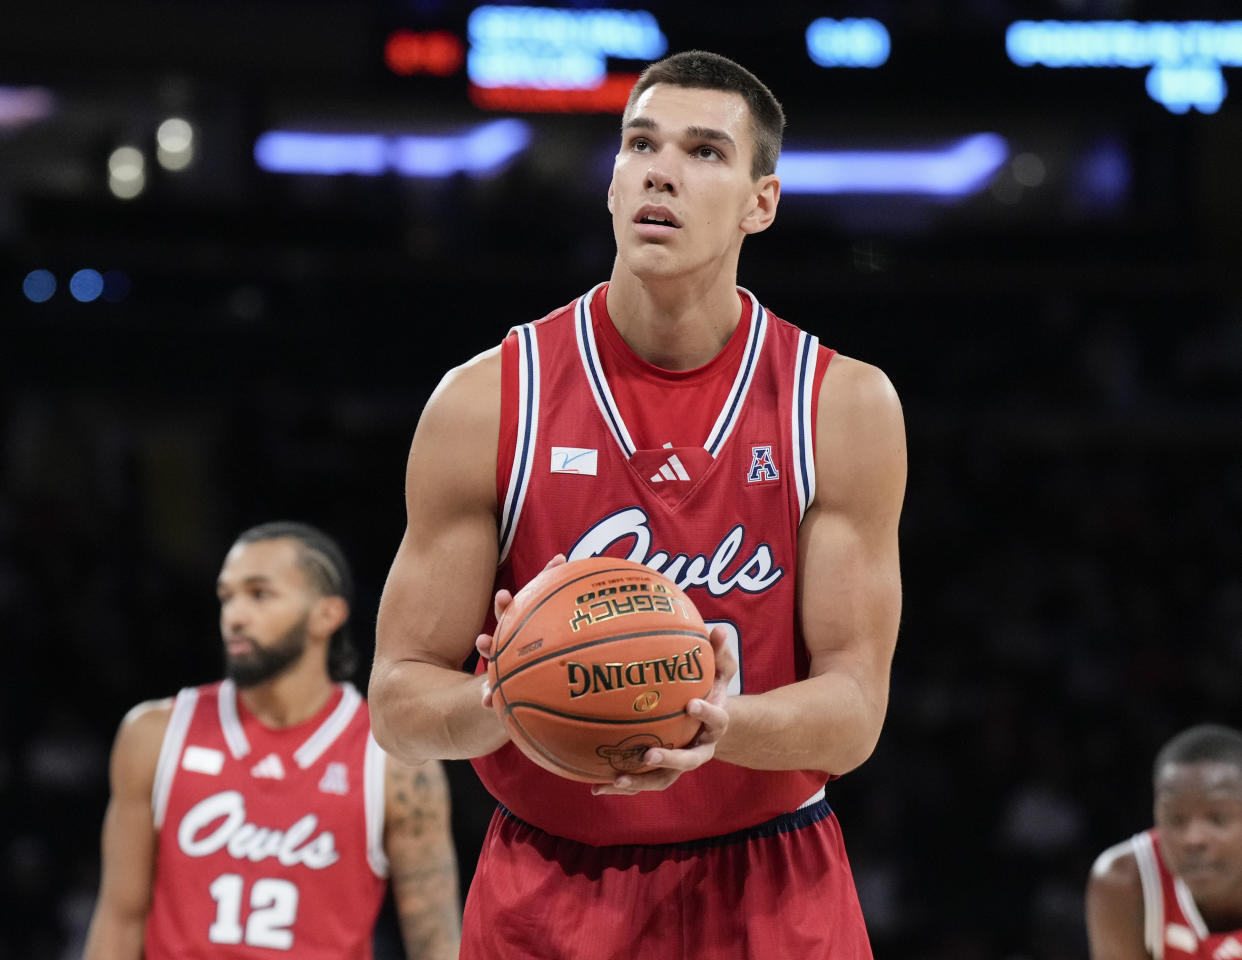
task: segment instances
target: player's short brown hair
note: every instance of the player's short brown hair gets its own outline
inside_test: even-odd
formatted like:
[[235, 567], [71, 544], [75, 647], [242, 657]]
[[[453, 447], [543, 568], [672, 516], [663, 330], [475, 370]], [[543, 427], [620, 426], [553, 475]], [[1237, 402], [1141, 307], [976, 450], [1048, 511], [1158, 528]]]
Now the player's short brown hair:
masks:
[[716, 90], [740, 94], [748, 105], [755, 151], [751, 166], [752, 180], [773, 173], [779, 156], [785, 123], [783, 108], [767, 86], [748, 70], [722, 55], [700, 50], [690, 50], [677, 53], [650, 64], [642, 73], [632, 88], [623, 117], [623, 123], [628, 120], [637, 99], [649, 88], [659, 83], [695, 89]]

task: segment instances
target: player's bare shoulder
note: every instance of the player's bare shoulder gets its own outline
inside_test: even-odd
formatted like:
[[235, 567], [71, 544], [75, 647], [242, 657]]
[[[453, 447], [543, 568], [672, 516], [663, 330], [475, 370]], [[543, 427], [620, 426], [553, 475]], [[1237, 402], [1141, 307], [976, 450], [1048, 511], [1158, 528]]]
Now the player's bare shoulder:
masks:
[[1141, 898], [1141, 883], [1138, 863], [1132, 845], [1129, 841], [1123, 841], [1108, 848], [1097, 856], [1090, 870], [1088, 882], [1089, 889], [1102, 892], [1106, 896], [1117, 896], [1130, 895]]
[[119, 780], [133, 784], [140, 789], [153, 782], [156, 767], [173, 707], [173, 698], [144, 701], [130, 709], [122, 719], [115, 737], [111, 761], [111, 773], [114, 783]]
[[898, 394], [886, 373], [877, 366], [838, 354], [831, 360], [820, 387], [816, 433], [817, 507], [826, 508], [851, 504], [878, 517], [895, 517], [904, 496], [907, 462], [904, 416]]
[[887, 374], [879, 367], [846, 355], [836, 354], [828, 365], [820, 391], [820, 412], [824, 412], [825, 406], [829, 407], [837, 418], [848, 417], [852, 419], [861, 416], [889, 421], [901, 418], [901, 404], [896, 390]]
[[497, 345], [448, 370], [443, 376], [428, 401], [424, 413], [424, 418], [441, 414], [445, 416], [495, 416], [499, 408], [501, 377], [501, 346]]

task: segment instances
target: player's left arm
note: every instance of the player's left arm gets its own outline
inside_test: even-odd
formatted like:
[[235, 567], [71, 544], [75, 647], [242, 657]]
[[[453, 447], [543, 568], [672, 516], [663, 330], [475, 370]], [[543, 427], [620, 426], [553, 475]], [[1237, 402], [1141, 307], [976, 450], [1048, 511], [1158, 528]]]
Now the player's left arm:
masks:
[[389, 756], [386, 760], [385, 790], [386, 802], [384, 843], [394, 903], [406, 956], [412, 960], [457, 960], [460, 945], [461, 915], [457, 861], [451, 830], [449, 785], [442, 763], [434, 760], [408, 767]]
[[[681, 775], [715, 758], [753, 769], [819, 770], [839, 775], [860, 765], [874, 750], [884, 721], [901, 607], [898, 529], [906, 482], [905, 428], [899, 397], [885, 374], [879, 368], [839, 355], [831, 361], [820, 388], [816, 438], [816, 494], [799, 527], [797, 601], [800, 626], [810, 659], [809, 678], [764, 693], [726, 697], [723, 689], [738, 667], [719, 627], [711, 633], [717, 657], [717, 678], [707, 698], [691, 700], [686, 709], [703, 724], [699, 736], [685, 749], [652, 748], [644, 759], [657, 768], [649, 773], [620, 775], [613, 784], [592, 786], [596, 794], [628, 794], [667, 788]], [[758, 599], [755, 617], [764, 616]]]
[[858, 766], [870, 756], [878, 740], [887, 709], [891, 667], [899, 626], [902, 596], [897, 532], [905, 493], [907, 462], [904, 420], [898, 396], [886, 375], [877, 368], [842, 355], [832, 359], [820, 388], [816, 436], [816, 492], [799, 528], [797, 600], [800, 625], [810, 662], [808, 679], [761, 694], [735, 696], [726, 701], [728, 721], [714, 756], [745, 767], [764, 769], [810, 769], [840, 775]]

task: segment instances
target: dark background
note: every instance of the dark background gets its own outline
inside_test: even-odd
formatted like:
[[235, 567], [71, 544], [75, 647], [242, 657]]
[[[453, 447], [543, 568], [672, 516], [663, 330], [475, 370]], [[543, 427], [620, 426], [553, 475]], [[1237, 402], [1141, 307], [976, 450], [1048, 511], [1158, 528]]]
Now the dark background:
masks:
[[[1165, 738], [1194, 721], [1241, 722], [1236, 682], [1242, 657], [1242, 297], [1242, 92], [1228, 96], [1218, 113], [1175, 115], [1145, 95], [1143, 70], [1019, 70], [1004, 57], [1004, 27], [1014, 19], [1229, 19], [1234, 3], [882, 1], [746, 5], [650, 3], [673, 50], [702, 46], [734, 57], [761, 75], [787, 107], [787, 149], [932, 146], [985, 130], [1006, 137], [1012, 159], [983, 190], [954, 203], [909, 196], [785, 196], [775, 227], [746, 243], [740, 279], [775, 312], [888, 373], [905, 403], [911, 469], [902, 529], [905, 605], [887, 726], [873, 759], [832, 786], [879, 958], [1074, 960], [1085, 957], [1081, 891], [1094, 854], [1150, 823], [1149, 760]], [[531, 146], [504, 170], [486, 178], [298, 177], [262, 173], [252, 160], [254, 138], [271, 127], [425, 132], [496, 117], [472, 107], [463, 78], [397, 77], [382, 65], [383, 40], [394, 28], [463, 30], [468, 6], [444, 2], [79, 0], [6, 12], [0, 36], [0, 85], [46, 92], [55, 106], [44, 118], [0, 124], [0, 620], [6, 628], [7, 679], [0, 714], [0, 957], [74, 957], [94, 901], [109, 742], [130, 705], [219, 675], [214, 575], [238, 531], [269, 518], [304, 518], [336, 535], [354, 562], [365, 688], [378, 595], [403, 528], [403, 466], [419, 411], [442, 372], [607, 277], [613, 248], [604, 200], [617, 116], [530, 114]], [[801, 34], [815, 16], [878, 16], [893, 36], [891, 60], [878, 71], [821, 70], [807, 60]], [[452, 764], [456, 823], [465, 880], [490, 808], [466, 764]], [[156, 124], [173, 113], [196, 124], [198, 154], [185, 172], [169, 174], [150, 161]], [[124, 142], [148, 153], [148, 190], [124, 202], [106, 189], [107, 155]], [[118, 302], [75, 302], [66, 280], [79, 267], [124, 271], [131, 288]], [[38, 267], [53, 270], [61, 285], [46, 304], [23, 297], [22, 278]]]

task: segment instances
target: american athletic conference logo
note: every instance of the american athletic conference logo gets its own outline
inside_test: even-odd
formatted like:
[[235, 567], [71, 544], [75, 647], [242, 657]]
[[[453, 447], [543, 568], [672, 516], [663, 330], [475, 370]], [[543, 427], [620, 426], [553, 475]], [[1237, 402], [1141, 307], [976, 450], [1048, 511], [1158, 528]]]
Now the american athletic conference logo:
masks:
[[748, 483], [756, 483], [771, 480], [780, 480], [780, 475], [773, 460], [772, 445], [752, 446], [752, 460], [747, 477]]

